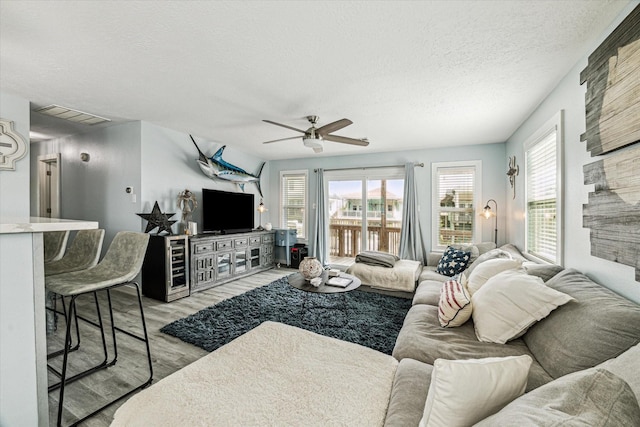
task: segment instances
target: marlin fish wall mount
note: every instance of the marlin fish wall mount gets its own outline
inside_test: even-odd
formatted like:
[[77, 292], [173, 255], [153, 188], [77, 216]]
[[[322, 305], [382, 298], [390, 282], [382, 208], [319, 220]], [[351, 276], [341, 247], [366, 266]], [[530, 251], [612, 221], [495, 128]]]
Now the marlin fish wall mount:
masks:
[[260, 165], [257, 174], [252, 174], [242, 169], [223, 160], [222, 155], [226, 145], [217, 150], [214, 155], [209, 158], [200, 150], [191, 134], [191, 139], [198, 150], [199, 156], [197, 163], [204, 174], [211, 179], [218, 179], [223, 180], [237, 184], [244, 193], [245, 183], [253, 183], [256, 185], [261, 197], [263, 197], [260, 182], [260, 178], [265, 162]]

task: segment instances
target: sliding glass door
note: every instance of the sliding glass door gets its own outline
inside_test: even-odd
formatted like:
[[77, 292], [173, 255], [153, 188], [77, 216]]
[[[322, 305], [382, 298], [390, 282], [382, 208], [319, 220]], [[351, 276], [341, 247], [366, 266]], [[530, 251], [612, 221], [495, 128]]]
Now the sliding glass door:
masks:
[[388, 252], [398, 254], [400, 238], [403, 202], [403, 170], [399, 168], [383, 168], [378, 169], [329, 172], [325, 173], [325, 181], [327, 198], [325, 202], [329, 212], [330, 263], [349, 263], [343, 258], [353, 258], [363, 250]]

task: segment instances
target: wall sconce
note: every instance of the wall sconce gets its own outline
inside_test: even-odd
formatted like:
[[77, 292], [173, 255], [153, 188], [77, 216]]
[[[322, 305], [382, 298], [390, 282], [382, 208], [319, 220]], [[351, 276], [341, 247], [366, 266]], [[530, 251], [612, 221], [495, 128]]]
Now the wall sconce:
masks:
[[90, 160], [90, 155], [88, 153], [84, 152], [80, 154], [80, 159], [84, 162], [89, 162]]
[[257, 210], [260, 213], [259, 218], [260, 218], [259, 221], [260, 224], [258, 228], [256, 229], [260, 230], [264, 230], [264, 228], [262, 225], [262, 214], [268, 210], [264, 204], [262, 198], [258, 207]]
[[509, 157], [509, 169], [506, 174], [509, 178], [510, 183], [513, 190], [513, 199], [515, 199], [515, 177], [520, 174], [519, 173], [519, 167], [516, 163], [516, 158], [514, 155], [513, 157]]
[[[494, 240], [497, 247], [497, 235], [498, 231], [497, 226], [497, 202], [493, 199], [489, 199], [483, 209], [483, 211], [480, 215], [485, 217], [485, 219], [490, 219], [493, 215], [495, 218], [495, 240]], [[489, 206], [489, 202], [493, 202], [495, 205], [495, 211], [492, 211], [491, 207]]]

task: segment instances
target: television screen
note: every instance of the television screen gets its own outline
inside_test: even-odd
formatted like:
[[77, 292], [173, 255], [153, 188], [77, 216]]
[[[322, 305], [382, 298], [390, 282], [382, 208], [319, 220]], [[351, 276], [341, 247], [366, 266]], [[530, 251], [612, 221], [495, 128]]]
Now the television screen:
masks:
[[202, 189], [202, 203], [203, 233], [210, 233], [214, 232], [225, 233], [234, 233], [251, 231], [254, 227], [254, 213], [255, 209], [254, 200], [254, 194], [229, 192], [209, 189]]

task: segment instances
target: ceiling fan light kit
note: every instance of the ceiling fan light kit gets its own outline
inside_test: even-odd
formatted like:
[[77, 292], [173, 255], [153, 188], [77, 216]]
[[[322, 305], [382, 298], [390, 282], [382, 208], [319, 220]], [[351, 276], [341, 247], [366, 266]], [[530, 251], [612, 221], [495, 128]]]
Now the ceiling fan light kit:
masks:
[[[330, 134], [352, 124], [352, 121], [348, 119], [342, 119], [317, 128], [315, 126], [320, 117], [313, 115], [305, 117], [311, 124], [310, 128], [306, 130], [299, 129], [286, 125], [268, 120], [263, 120], [264, 122], [279, 126], [302, 133], [303, 133], [302, 139], [304, 147], [312, 148], [314, 152], [319, 153], [323, 151], [324, 141], [328, 141], [361, 146], [367, 146], [369, 142], [367, 138], [357, 139]], [[291, 137], [263, 142], [264, 144], [294, 139], [298, 139], [300, 137]]]

